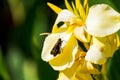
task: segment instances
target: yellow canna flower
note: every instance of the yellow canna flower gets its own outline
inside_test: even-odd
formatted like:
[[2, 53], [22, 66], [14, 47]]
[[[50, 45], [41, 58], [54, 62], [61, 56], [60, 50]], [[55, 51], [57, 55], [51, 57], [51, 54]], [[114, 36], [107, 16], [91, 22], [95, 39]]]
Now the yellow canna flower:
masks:
[[[55, 22], [53, 26], [52, 33], [49, 34], [46, 38], [44, 42], [42, 53], [42, 59], [50, 64], [54, 70], [56, 70], [60, 71], [59, 75], [58, 80], [93, 80], [93, 76], [90, 74], [101, 74], [101, 71], [97, 69], [94, 65], [104, 65], [108, 58], [113, 56], [115, 52], [118, 48], [120, 46], [120, 42], [119, 37], [117, 33], [119, 31], [120, 27], [120, 14], [106, 4], [101, 4], [93, 5], [93, 6], [89, 8], [88, 5], [88, 0], [84, 0], [83, 5], [81, 1], [82, 0], [75, 0], [75, 3], [71, 2], [73, 3], [70, 5], [67, 0], [65, 0], [65, 4], [67, 8], [68, 9], [62, 9], [50, 3], [48, 3], [49, 7], [53, 9], [58, 15]], [[86, 52], [82, 49], [80, 45], [78, 45], [78, 40], [83, 43], [87, 51]], [[63, 23], [60, 27], [59, 24], [62, 22]]]
[[[55, 32], [58, 27], [57, 26], [58, 23], [63, 22], [65, 23], [67, 28], [67, 33], [73, 32], [76, 38], [84, 43], [85, 42], [89, 42], [91, 38], [90, 39], [90, 35], [94, 36], [93, 39], [93, 43], [95, 44], [91, 45], [91, 46], [87, 53], [86, 58], [86, 60], [91, 61], [94, 63], [98, 64], [102, 64], [105, 63], [106, 59], [106, 56], [103, 57], [103, 55], [109, 54], [109, 55], [113, 55], [118, 46], [115, 46], [114, 49], [110, 46], [117, 45], [116, 43], [112, 44], [109, 44], [109, 40], [107, 45], [105, 42], [101, 42], [101, 40], [98, 40], [99, 37], [102, 37], [102, 41], [105, 39], [105, 41], [107, 40], [106, 36], [108, 36], [117, 32], [120, 28], [120, 14], [113, 9], [109, 6], [106, 4], [101, 4], [93, 5], [92, 7], [88, 8], [88, 2], [89, 1], [85, 0], [83, 5], [81, 4], [81, 0], [75, 0], [75, 4], [72, 4], [72, 8], [70, 5], [67, 0], [65, 0], [65, 2], [67, 9], [63, 9], [63, 10], [59, 8], [56, 11], [56, 6], [54, 5], [51, 6], [49, 2], [49, 6], [57, 13], [58, 13], [58, 16], [53, 27], [53, 32]], [[113, 37], [111, 42], [110, 43], [114, 42], [114, 41], [118, 42], [120, 41], [116, 38], [118, 37]], [[101, 53], [101, 46], [102, 46], [104, 45], [104, 52]], [[112, 50], [108, 52], [106, 50], [108, 49], [112, 49]], [[95, 37], [99, 42], [98, 44], [98, 42], [96, 43]], [[102, 43], [103, 45], [99, 45], [99, 43]], [[94, 57], [90, 57], [94, 55], [96, 57], [92, 58]], [[89, 59], [91, 59], [96, 59], [93, 61]], [[110, 57], [112, 56], [108, 56]]]

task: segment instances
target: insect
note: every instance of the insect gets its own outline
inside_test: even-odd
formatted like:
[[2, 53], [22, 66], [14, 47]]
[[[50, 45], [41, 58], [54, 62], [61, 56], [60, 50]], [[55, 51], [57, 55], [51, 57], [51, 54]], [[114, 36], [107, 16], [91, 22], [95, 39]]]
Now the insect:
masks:
[[57, 56], [55, 55], [60, 54], [61, 50], [61, 47], [62, 41], [60, 37], [54, 46], [50, 53], [51, 54], [54, 56]]

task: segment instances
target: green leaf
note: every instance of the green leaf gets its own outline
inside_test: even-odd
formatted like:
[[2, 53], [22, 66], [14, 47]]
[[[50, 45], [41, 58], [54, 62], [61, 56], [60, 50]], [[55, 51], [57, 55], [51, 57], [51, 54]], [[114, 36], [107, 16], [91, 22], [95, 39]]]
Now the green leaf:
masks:
[[120, 12], [120, 0], [109, 0], [113, 3], [111, 4], [114, 4], [117, 9], [118, 12]]
[[1, 80], [1, 76], [3, 80], [10, 80], [10, 77], [7, 70], [3, 60], [1, 46], [0, 49], [0, 78]]
[[115, 53], [113, 57], [114, 58], [112, 58], [108, 60], [107, 69], [107, 74], [108, 80], [120, 80], [120, 47]]

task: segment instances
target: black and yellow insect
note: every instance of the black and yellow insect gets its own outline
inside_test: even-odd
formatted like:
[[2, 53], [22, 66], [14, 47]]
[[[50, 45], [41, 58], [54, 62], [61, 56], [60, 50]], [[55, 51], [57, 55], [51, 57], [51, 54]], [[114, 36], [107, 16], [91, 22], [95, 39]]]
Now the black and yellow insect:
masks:
[[61, 50], [62, 41], [60, 37], [54, 46], [50, 53], [51, 54], [54, 56], [57, 56], [55, 55], [60, 54]]

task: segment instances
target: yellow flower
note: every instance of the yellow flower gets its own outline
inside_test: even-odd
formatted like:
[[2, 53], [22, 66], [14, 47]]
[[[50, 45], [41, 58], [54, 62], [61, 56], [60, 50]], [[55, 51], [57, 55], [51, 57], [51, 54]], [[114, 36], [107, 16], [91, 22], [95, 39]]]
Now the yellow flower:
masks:
[[[65, 23], [67, 28], [68, 26], [67, 32], [73, 32], [76, 38], [81, 41], [85, 44], [84, 42], [89, 42], [91, 38], [90, 37], [91, 34], [93, 38], [93, 41], [92, 39], [93, 44], [91, 44], [90, 48], [87, 53], [85, 59], [89, 61], [97, 64], [101, 64], [105, 63], [106, 59], [112, 56], [107, 56], [107, 58], [103, 55], [110, 54], [108, 55], [113, 55], [113, 54], [116, 50], [118, 46], [115, 46], [114, 49], [110, 47], [112, 46], [115, 45], [118, 45], [119, 39], [116, 37], [111, 37], [112, 41], [110, 41], [105, 37], [111, 35], [117, 32], [120, 28], [120, 14], [113, 9], [109, 6], [106, 4], [101, 4], [93, 5], [89, 10], [87, 0], [85, 0], [83, 5], [81, 4], [81, 0], [75, 0], [75, 4], [72, 3], [72, 8], [70, 5], [67, 1], [68, 0], [65, 0], [65, 2], [67, 9], [63, 9], [63, 10], [54, 5], [50, 3], [47, 4], [57, 13], [58, 13], [58, 16], [53, 27], [53, 32], [55, 32], [58, 27], [57, 26], [58, 23], [63, 22]], [[106, 51], [108, 49], [112, 49], [110, 52], [110, 53]], [[101, 46], [104, 50], [102, 52], [101, 50]], [[99, 40], [99, 37], [102, 37], [101, 40]], [[102, 45], [99, 45], [99, 43], [102, 43]], [[95, 57], [90, 57], [92, 56], [97, 56]], [[110, 44], [110, 43], [114, 43], [115, 44]], [[109, 41], [107, 42], [107, 43], [104, 41]], [[58, 12], [56, 10], [57, 8]], [[98, 40], [97, 42], [95, 41]], [[104, 49], [103, 47], [104, 44]], [[117, 37], [117, 34], [116, 35]]]
[[[88, 0], [84, 0], [83, 4], [81, 4], [81, 0], [75, 0], [75, 5], [72, 1], [72, 4], [70, 5], [67, 0], [65, 0], [65, 4], [67, 8], [68, 9], [62, 9], [50, 3], [48, 3], [49, 7], [53, 9], [58, 15], [55, 22], [53, 26], [52, 33], [47, 36], [44, 43], [42, 53], [42, 59], [50, 64], [54, 70], [56, 70], [60, 71], [60, 73], [58, 79], [59, 80], [80, 80], [78, 79], [85, 80], [92, 80], [92, 78], [91, 74], [100, 74], [100, 71], [96, 68], [94, 67], [93, 63], [96, 64], [104, 64], [108, 58], [113, 56], [114, 52], [116, 51], [120, 44], [120, 41], [117, 32], [120, 28], [120, 14], [114, 10], [109, 6], [106, 4], [101, 4], [93, 5], [93, 6], [89, 8], [88, 5]], [[82, 42], [85, 47], [88, 51], [86, 52], [82, 50], [81, 46], [78, 45], [78, 43], [77, 39], [81, 42]], [[59, 25], [62, 21], [63, 24], [59, 26]]]

